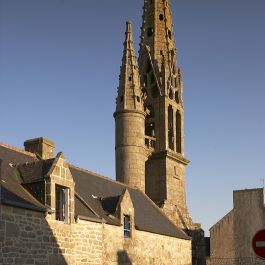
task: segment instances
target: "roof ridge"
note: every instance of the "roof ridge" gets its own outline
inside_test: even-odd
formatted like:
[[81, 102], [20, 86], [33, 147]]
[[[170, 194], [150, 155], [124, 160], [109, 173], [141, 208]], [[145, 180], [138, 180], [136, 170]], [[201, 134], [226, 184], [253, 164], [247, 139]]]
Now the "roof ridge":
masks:
[[110, 178], [94, 172], [77, 166], [75, 165], [73, 165], [69, 163], [68, 162], [69, 166], [70, 166], [78, 170], [92, 174], [93, 176], [101, 178], [110, 182], [122, 185], [122, 186], [136, 190], [137, 190], [137, 189], [128, 185], [123, 183], [116, 180], [114, 180]]
[[9, 149], [23, 154], [28, 155], [32, 157], [36, 158], [36, 155], [32, 153], [21, 149], [13, 146], [9, 144], [4, 143], [0, 141], [0, 146], [4, 147]]

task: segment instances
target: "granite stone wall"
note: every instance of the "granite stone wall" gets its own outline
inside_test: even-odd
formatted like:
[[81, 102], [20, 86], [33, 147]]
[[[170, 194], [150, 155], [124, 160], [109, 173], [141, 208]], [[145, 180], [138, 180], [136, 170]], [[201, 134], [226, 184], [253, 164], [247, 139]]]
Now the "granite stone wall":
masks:
[[[113, 226], [105, 224], [82, 220], [69, 224], [54, 220], [51, 215], [9, 206], [1, 205], [0, 234], [0, 264], [3, 265], [102, 265], [122, 264], [153, 265], [191, 265], [191, 241], [156, 234], [137, 230], [133, 228], [131, 238], [124, 238], [123, 225], [119, 226]], [[129, 206], [128, 210], [121, 209], [121, 214], [134, 214], [133, 208]], [[125, 194], [124, 199], [125, 200], [124, 207], [128, 205], [127, 194]]]
[[45, 216], [45, 214], [37, 212], [9, 206], [2, 205], [0, 224], [0, 264], [3, 265], [89, 265], [98, 265], [102, 264], [102, 247], [103, 243], [102, 230], [102, 224], [79, 220], [78, 223], [69, 225], [59, 221], [53, 220], [49, 220], [51, 216]]
[[104, 265], [122, 265], [124, 264], [133, 265], [191, 265], [191, 241], [187, 240], [184, 240], [136, 230], [132, 230], [132, 237], [128, 239], [123, 237], [123, 231], [118, 227], [113, 227], [108, 225], [104, 225], [104, 237], [114, 240], [104, 240]]

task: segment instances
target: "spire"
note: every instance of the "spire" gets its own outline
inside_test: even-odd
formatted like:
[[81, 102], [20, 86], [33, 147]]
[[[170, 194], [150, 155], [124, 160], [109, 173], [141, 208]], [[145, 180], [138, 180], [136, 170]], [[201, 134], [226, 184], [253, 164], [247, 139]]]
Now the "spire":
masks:
[[158, 88], [161, 95], [169, 95], [169, 92], [173, 94], [178, 90], [177, 86], [178, 72], [177, 68], [176, 49], [170, 4], [170, 0], [144, 0], [144, 8], [141, 38], [139, 59], [140, 71], [144, 78], [143, 72], [144, 74], [150, 63], [151, 63]]
[[126, 22], [126, 27], [124, 47], [122, 62], [122, 66], [121, 66], [118, 91], [118, 95], [116, 101], [116, 111], [128, 110], [128, 109], [132, 110], [136, 110], [143, 111], [143, 103], [142, 94], [139, 75], [139, 70], [136, 57], [135, 52], [133, 45], [133, 41], [132, 22]]

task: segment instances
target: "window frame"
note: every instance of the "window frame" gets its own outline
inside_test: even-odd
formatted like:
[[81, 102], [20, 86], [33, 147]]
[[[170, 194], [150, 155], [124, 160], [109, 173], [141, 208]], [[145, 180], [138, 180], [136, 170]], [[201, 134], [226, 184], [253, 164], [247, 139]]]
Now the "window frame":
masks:
[[129, 215], [124, 214], [124, 222], [123, 226], [124, 234], [124, 238], [131, 238], [131, 216]]
[[62, 186], [57, 184], [55, 184], [55, 219], [58, 221], [65, 222], [63, 223], [69, 224], [70, 222], [70, 189], [67, 187]]

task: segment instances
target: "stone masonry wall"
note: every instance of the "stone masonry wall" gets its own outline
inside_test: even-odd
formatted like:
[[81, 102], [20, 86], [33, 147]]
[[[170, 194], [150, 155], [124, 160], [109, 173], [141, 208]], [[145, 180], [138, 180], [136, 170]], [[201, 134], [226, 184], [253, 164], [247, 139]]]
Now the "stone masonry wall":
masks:
[[117, 180], [123, 183], [136, 187], [145, 192], [145, 163], [146, 159], [145, 152], [144, 124], [145, 115], [142, 111], [127, 110], [127, 112], [121, 112], [115, 115], [116, 135], [116, 146], [115, 150], [116, 158], [116, 172]]
[[98, 265], [102, 264], [102, 224], [94, 223], [86, 221], [79, 221], [75, 224], [69, 225], [59, 221], [49, 220], [50, 216], [46, 218], [44, 213], [41, 213], [13, 207], [2, 205], [2, 215], [0, 221], [0, 265], [67, 265]]
[[132, 229], [132, 238], [125, 239], [123, 233], [123, 226], [114, 226], [86, 221], [78, 220], [78, 222], [70, 225], [54, 220], [49, 214], [45, 219], [45, 214], [28, 210], [2, 205], [2, 214], [0, 222], [0, 265], [108, 265], [167, 265], [191, 265], [191, 241], [140, 231]]
[[104, 238], [113, 240], [104, 240], [104, 265], [170, 265], [191, 265], [191, 241], [174, 238], [141, 231], [133, 229], [132, 234], [132, 238], [124, 238], [123, 231], [120, 227], [115, 227], [107, 225], [104, 225]]

